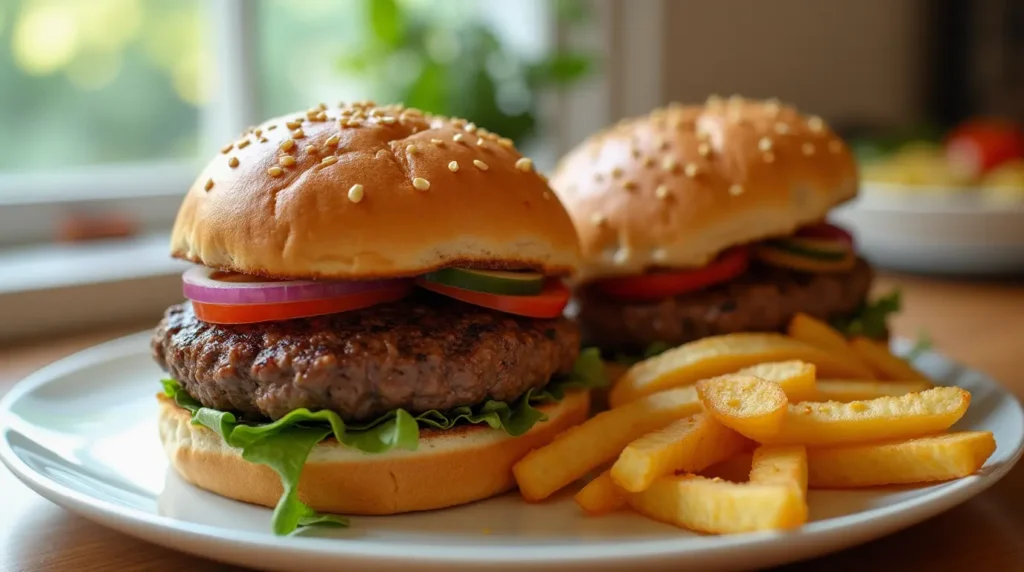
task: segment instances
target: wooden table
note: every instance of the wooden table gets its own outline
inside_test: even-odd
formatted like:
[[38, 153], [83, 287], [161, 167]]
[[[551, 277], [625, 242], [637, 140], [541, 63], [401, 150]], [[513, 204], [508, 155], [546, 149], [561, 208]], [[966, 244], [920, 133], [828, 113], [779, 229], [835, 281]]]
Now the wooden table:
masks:
[[[931, 572], [976, 569], [998, 571], [1024, 570], [1024, 462], [996, 486], [963, 505], [901, 533], [827, 557], [784, 568], [790, 572], [826, 569], [831, 571], [924, 570]], [[925, 328], [939, 348], [954, 358], [993, 375], [1021, 397], [1024, 393], [1024, 284], [973, 283], [904, 277], [885, 277], [879, 286], [883, 290], [898, 282], [903, 287], [905, 310], [895, 323], [896, 334], [912, 337]], [[179, 554], [111, 531], [69, 513], [34, 494], [0, 466], [0, 572], [47, 570], [101, 571], [115, 569], [122, 571], [232, 570], [223, 565]], [[67, 354], [139, 328], [83, 335], [39, 344], [0, 350], [0, 394], [6, 392], [16, 381], [33, 370]]]

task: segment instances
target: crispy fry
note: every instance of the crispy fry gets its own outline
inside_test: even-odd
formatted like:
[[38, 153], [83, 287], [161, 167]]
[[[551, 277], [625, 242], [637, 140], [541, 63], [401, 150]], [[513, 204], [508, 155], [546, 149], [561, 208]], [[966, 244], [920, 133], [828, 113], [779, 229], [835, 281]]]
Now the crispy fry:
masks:
[[904, 360], [892, 354], [883, 342], [878, 342], [865, 338], [855, 338], [849, 342], [851, 348], [873, 369], [878, 373], [881, 379], [892, 380], [917, 381], [930, 381], [927, 377], [920, 373]]
[[981, 468], [996, 449], [993, 433], [972, 431], [933, 436], [892, 443], [859, 445], [810, 450], [808, 454], [809, 484], [815, 488], [847, 488], [940, 481], [968, 476]]
[[844, 335], [825, 322], [803, 313], [797, 313], [788, 325], [787, 332], [789, 336], [829, 352], [836, 354], [853, 363], [858, 363], [870, 372], [869, 364], [865, 363], [860, 355], [849, 346]]
[[615, 484], [630, 492], [638, 492], [647, 488], [656, 478], [680, 471], [696, 473], [753, 445], [749, 440], [704, 414], [697, 414], [678, 420], [664, 428], [647, 434], [630, 443], [622, 452], [610, 471]]
[[808, 458], [806, 448], [799, 445], [794, 446], [761, 446], [754, 451], [751, 469], [749, 476], [749, 482], [756, 484], [770, 484], [794, 486], [801, 492], [802, 497], [806, 498], [808, 483]]
[[787, 413], [788, 399], [779, 385], [756, 377], [731, 374], [701, 381], [696, 384], [698, 397], [709, 415], [727, 427], [745, 435], [771, 435], [779, 432]]
[[610, 472], [606, 470], [592, 480], [573, 496], [575, 501], [587, 514], [595, 516], [606, 514], [623, 508], [626, 504], [623, 492], [612, 480]]
[[816, 385], [817, 397], [812, 399], [816, 401], [827, 401], [848, 402], [860, 400], [866, 400], [889, 396], [894, 397], [926, 390], [932, 387], [930, 383], [923, 381], [880, 381], [840, 380], [819, 380]]
[[700, 475], [709, 478], [715, 478], [730, 481], [736, 483], [741, 483], [749, 481], [749, 474], [752, 468], [752, 453], [744, 452], [735, 455], [700, 472]]
[[690, 385], [700, 380], [728, 373], [764, 362], [798, 359], [815, 364], [819, 375], [829, 377], [870, 378], [873, 373], [861, 365], [797, 340], [779, 334], [759, 333], [740, 333], [705, 338], [670, 350], [634, 365], [616, 382], [610, 397], [611, 407], [617, 407], [648, 394], [674, 387]]
[[[822, 403], [806, 402], [788, 406], [783, 423], [777, 431], [752, 432], [753, 426], [737, 431], [762, 444], [803, 444], [809, 447], [913, 438], [941, 432], [947, 429], [963, 416], [970, 404], [970, 393], [957, 387], [937, 387], [917, 393], [848, 403], [828, 402]], [[768, 382], [760, 381], [766, 386], [773, 386]]]
[[767, 362], [739, 370], [736, 374], [743, 375], [749, 375], [776, 383], [781, 387], [790, 402], [797, 402], [815, 399], [817, 395], [816, 388], [816, 369], [813, 364], [798, 360], [790, 360], [778, 362]]
[[806, 519], [806, 507], [797, 488], [783, 485], [743, 483], [738, 484], [691, 475], [658, 478], [646, 491], [627, 494], [627, 501], [634, 510], [653, 519], [698, 531], [713, 533], [730, 533], [793, 528], [801, 525]]
[[644, 434], [667, 425], [676, 420], [699, 412], [701, 407], [694, 387], [685, 387], [648, 396], [623, 407], [602, 412], [580, 425], [571, 428], [556, 437], [550, 444], [530, 452], [512, 468], [523, 498], [532, 501], [541, 500], [601, 465], [611, 461], [632, 441]]

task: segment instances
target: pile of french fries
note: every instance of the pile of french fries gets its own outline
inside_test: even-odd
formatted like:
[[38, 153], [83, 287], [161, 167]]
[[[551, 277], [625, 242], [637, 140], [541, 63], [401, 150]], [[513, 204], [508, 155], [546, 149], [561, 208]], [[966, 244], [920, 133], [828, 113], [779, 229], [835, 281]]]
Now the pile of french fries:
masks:
[[803, 314], [792, 319], [787, 335], [746, 333], [713, 337], [686, 344], [634, 365], [616, 382], [610, 394], [610, 409], [559, 435], [552, 443], [528, 453], [513, 469], [522, 495], [527, 501], [540, 501], [588, 475], [599, 473], [573, 497], [586, 513], [596, 516], [627, 507], [650, 518], [700, 532], [727, 533], [794, 528], [808, 521], [807, 488], [847, 488], [943, 481], [967, 476], [980, 469], [996, 448], [991, 432], [947, 432], [968, 411], [970, 393], [958, 387], [938, 387], [879, 342], [860, 338], [849, 340], [825, 323]]

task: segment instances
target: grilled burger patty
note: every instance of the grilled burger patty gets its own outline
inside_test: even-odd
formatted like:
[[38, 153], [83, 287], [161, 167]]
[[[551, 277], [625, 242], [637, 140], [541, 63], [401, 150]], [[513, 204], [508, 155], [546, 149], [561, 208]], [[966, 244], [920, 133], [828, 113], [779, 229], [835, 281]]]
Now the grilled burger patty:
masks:
[[736, 279], [707, 289], [653, 302], [631, 302], [609, 298], [591, 285], [580, 292], [577, 302], [578, 316], [585, 344], [597, 346], [610, 353], [641, 354], [651, 343], [660, 342], [677, 345], [708, 336], [745, 331], [782, 331], [796, 313], [801, 312], [824, 319], [848, 315], [854, 312], [868, 295], [872, 279], [872, 268], [863, 260], [859, 260], [850, 272], [812, 274], [754, 263], [746, 273]]
[[204, 406], [237, 413], [249, 419], [267, 418], [276, 419], [297, 408], [334, 410], [347, 421], [367, 421], [399, 407], [413, 413], [476, 404], [488, 399], [513, 401], [532, 388], [541, 388], [555, 375], [570, 372], [579, 352], [580, 336], [576, 325], [565, 319], [540, 320], [509, 315], [419, 291], [403, 301], [333, 315], [251, 325], [216, 325], [198, 321], [189, 303], [169, 307], [151, 339], [154, 360]]

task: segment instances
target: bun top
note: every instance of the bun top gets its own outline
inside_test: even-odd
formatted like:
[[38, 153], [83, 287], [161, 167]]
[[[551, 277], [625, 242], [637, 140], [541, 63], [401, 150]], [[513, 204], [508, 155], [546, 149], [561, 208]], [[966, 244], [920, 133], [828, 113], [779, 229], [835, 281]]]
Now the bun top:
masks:
[[702, 106], [673, 105], [638, 118], [629, 119], [589, 138], [561, 161], [551, 182], [577, 227], [583, 257], [579, 279], [584, 281], [607, 276], [637, 274], [651, 268], [701, 267], [729, 247], [769, 237], [790, 234], [799, 226], [823, 219], [832, 207], [855, 196], [858, 186], [857, 168], [849, 148], [817, 117], [806, 117], [774, 100], [756, 101], [733, 96], [726, 101], [713, 96]]
[[552, 276], [572, 272], [578, 261], [578, 243], [570, 217], [530, 161], [519, 154], [511, 142], [463, 120], [430, 115], [397, 105], [378, 107], [370, 101], [332, 108], [323, 104], [307, 111], [273, 119], [250, 129], [209, 163], [186, 195], [172, 231], [172, 255], [214, 268], [274, 278], [326, 278], [361, 279], [418, 275], [442, 267], [454, 266], [497, 269], [532, 269]]

